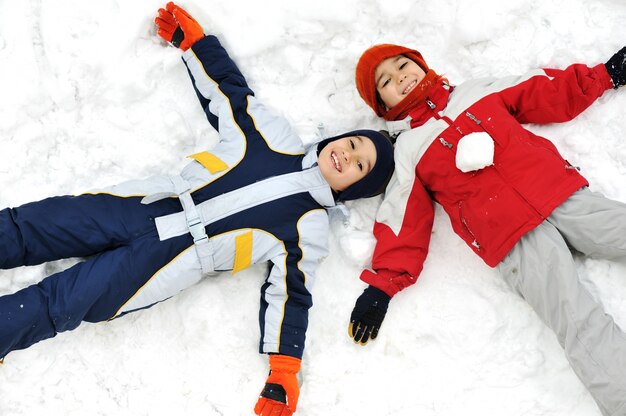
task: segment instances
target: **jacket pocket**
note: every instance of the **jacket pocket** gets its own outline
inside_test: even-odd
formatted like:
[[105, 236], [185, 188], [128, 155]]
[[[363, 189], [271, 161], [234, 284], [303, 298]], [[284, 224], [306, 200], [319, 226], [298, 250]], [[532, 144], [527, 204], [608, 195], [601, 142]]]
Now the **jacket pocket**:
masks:
[[481, 246], [471, 228], [469, 223], [467, 219], [464, 215], [464, 202], [460, 201], [458, 204], [458, 209], [459, 219], [462, 226], [466, 233], [470, 238], [465, 240], [477, 251], [481, 250]]

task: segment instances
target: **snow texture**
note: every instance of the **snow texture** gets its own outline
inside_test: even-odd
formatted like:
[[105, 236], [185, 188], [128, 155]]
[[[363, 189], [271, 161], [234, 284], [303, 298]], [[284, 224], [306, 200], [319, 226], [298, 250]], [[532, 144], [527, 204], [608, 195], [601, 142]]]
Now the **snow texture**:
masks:
[[[358, 278], [361, 269], [368, 266], [375, 241], [370, 232], [380, 198], [349, 203], [350, 216], [332, 212], [331, 254], [320, 267], [311, 311], [298, 415], [485, 416], [600, 416], [596, 405], [569, 366], [553, 334], [518, 296], [453, 233], [446, 215], [437, 208], [429, 258], [418, 282], [394, 298], [377, 340], [366, 347], [355, 345], [347, 335], [348, 319], [355, 300], [365, 286]], [[0, 179], [0, 206], [14, 206], [53, 195], [74, 193], [155, 174], [179, 172], [189, 155], [212, 146], [218, 139], [199, 106], [177, 49], [169, 47], [156, 36], [152, 20], [163, 1], [0, 0]], [[375, 43], [397, 43], [420, 49], [430, 66], [456, 84], [471, 78], [520, 74], [537, 67], [564, 67], [576, 61], [593, 65], [607, 60], [626, 43], [626, 3], [622, 0], [494, 0], [417, 2], [412, 0], [220, 1], [186, 0], [182, 5], [227, 47], [260, 99], [287, 116], [306, 141], [316, 141], [320, 122], [329, 135], [355, 128], [378, 128], [384, 125], [360, 99], [354, 85], [354, 69], [361, 52]], [[207, 280], [167, 302], [107, 323], [89, 324], [9, 355], [0, 370], [0, 415], [119, 415], [250, 415], [268, 371], [266, 357], [257, 353], [259, 291], [265, 268], [259, 266], [240, 273]], [[553, 141], [572, 165], [580, 166], [592, 189], [626, 203], [626, 90], [609, 91], [573, 122], [529, 128]], [[579, 258], [580, 275], [621, 326], [626, 328], [626, 263]], [[12, 293], [78, 261], [73, 259], [0, 272], [0, 294]]]
[[465, 136], [458, 142], [457, 147], [455, 161], [457, 168], [465, 173], [478, 170], [493, 164], [494, 150], [494, 141], [488, 133], [484, 132], [475, 132]]

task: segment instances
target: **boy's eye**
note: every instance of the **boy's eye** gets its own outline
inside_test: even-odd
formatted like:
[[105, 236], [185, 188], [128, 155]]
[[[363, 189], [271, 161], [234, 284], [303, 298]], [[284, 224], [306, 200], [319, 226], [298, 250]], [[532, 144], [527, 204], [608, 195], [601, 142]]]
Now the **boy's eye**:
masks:
[[387, 86], [390, 81], [390, 79], [386, 79], [381, 86], [381, 88], [383, 88]]
[[360, 171], [363, 171], [363, 166], [361, 162], [357, 162], [357, 165]]
[[350, 145], [353, 150], [355, 149], [355, 146], [353, 140], [350, 140]]
[[407, 65], [407, 62], [403, 62], [400, 66], [399, 68], [402, 69]]

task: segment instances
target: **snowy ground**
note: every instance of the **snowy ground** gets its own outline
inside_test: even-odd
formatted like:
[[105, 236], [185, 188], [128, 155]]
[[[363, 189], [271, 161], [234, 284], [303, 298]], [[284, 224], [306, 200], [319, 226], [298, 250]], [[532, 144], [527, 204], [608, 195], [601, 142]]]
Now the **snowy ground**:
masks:
[[[347, 337], [348, 316], [364, 285], [358, 279], [359, 271], [368, 264], [374, 242], [369, 232], [378, 200], [351, 203], [352, 216], [333, 215], [332, 253], [319, 270], [303, 367], [304, 381], [298, 415], [486, 416], [599, 416], [599, 410], [568, 365], [554, 336], [519, 298], [453, 234], [445, 215], [438, 210], [429, 259], [417, 284], [394, 298], [378, 340], [362, 349]], [[186, 163], [185, 156], [209, 147], [217, 138], [200, 109], [178, 52], [156, 38], [152, 20], [161, 1], [0, 0], [0, 206], [14, 206], [51, 195], [72, 193], [160, 173], [175, 173]], [[424, 2], [412, 0], [222, 1], [186, 0], [183, 4], [203, 25], [206, 32], [218, 34], [262, 100], [285, 113], [307, 140], [313, 141], [320, 122], [329, 134], [358, 127], [382, 126], [359, 98], [353, 83], [354, 65], [364, 48], [380, 42], [403, 43], [421, 50], [430, 65], [455, 83], [474, 77], [520, 73], [535, 67], [604, 62], [626, 42], [626, 3], [622, 0], [447, 0]], [[10, 355], [0, 370], [0, 415], [250, 415], [266, 376], [266, 358], [258, 354], [257, 309], [262, 266], [235, 275], [209, 280], [171, 300], [148, 310], [105, 324], [88, 325]], [[626, 90], [609, 92], [574, 122], [531, 128], [554, 140], [571, 163], [581, 166], [593, 189], [626, 203]], [[580, 272], [621, 326], [626, 328], [626, 264], [580, 259]], [[11, 293], [73, 263], [68, 260], [45, 265], [0, 272], [0, 294]]]

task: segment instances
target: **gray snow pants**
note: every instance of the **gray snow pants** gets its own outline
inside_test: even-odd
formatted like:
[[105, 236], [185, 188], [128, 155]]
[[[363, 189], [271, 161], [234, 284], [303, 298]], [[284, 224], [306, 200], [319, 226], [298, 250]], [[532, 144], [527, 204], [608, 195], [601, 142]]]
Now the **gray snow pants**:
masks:
[[593, 297], [580, 281], [570, 249], [595, 258], [613, 259], [626, 257], [626, 204], [610, 200], [599, 194], [584, 188], [575, 193], [560, 206], [541, 224], [522, 238], [497, 267], [504, 280], [528, 302], [540, 317], [555, 333], [574, 371], [589, 391], [605, 416], [626, 416], [626, 334], [617, 326], [612, 317], [606, 314], [600, 302]]

